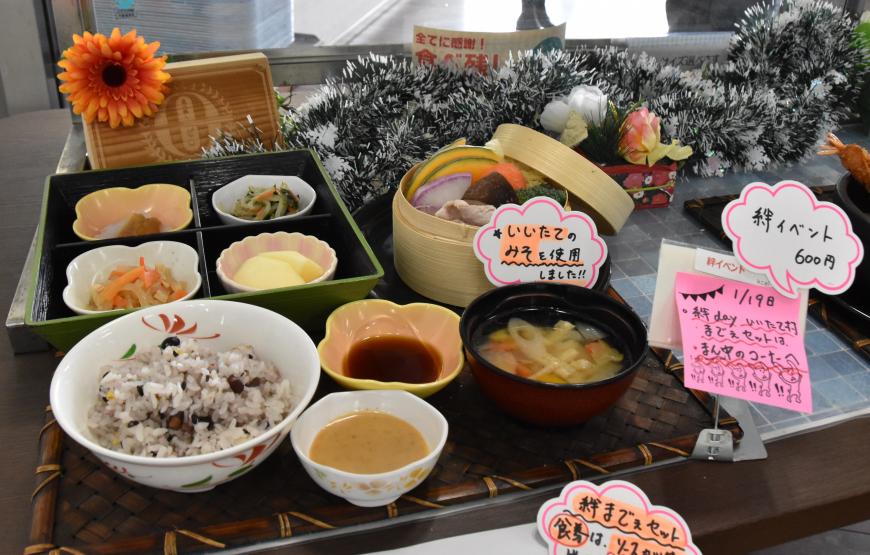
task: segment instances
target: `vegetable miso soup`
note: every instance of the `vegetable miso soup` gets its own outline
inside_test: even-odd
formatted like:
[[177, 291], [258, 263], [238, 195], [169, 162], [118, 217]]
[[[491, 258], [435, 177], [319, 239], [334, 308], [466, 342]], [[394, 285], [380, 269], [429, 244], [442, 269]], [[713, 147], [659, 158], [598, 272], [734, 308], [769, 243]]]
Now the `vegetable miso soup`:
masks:
[[624, 368], [624, 354], [612, 344], [613, 338], [609, 338], [604, 331], [589, 324], [562, 319], [551, 325], [534, 324], [520, 317], [511, 317], [505, 325], [490, 327], [490, 331], [479, 336], [477, 344], [480, 355], [489, 363], [507, 372], [532, 380], [561, 384], [578, 384], [596, 382], [612, 377]]

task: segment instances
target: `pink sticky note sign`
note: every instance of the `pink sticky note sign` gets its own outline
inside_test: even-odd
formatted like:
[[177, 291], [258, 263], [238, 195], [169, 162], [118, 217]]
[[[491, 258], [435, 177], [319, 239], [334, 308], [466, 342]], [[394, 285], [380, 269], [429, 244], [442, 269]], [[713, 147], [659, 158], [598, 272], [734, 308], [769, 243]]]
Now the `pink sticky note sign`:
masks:
[[850, 220], [840, 207], [828, 202], [818, 201], [813, 193], [804, 185], [795, 181], [782, 181], [773, 186], [762, 183], [752, 183], [743, 189], [739, 198], [729, 203], [723, 211], [722, 222], [725, 233], [732, 241], [735, 256], [749, 268], [765, 274], [777, 290], [785, 296], [793, 298], [798, 297], [798, 288], [814, 287], [827, 294], [840, 294], [850, 287], [855, 277], [855, 270], [863, 259], [864, 249], [860, 240], [853, 231]]
[[598, 234], [595, 224], [589, 216], [582, 212], [566, 211], [555, 201], [547, 197], [536, 197], [521, 205], [507, 204], [500, 207], [493, 215], [489, 223], [478, 230], [473, 241], [475, 255], [484, 265], [485, 274], [490, 282], [497, 286], [526, 282], [545, 281], [563, 282], [583, 286], [594, 284], [607, 255], [607, 246]]
[[587, 481], [579, 480], [566, 485], [559, 496], [544, 503], [538, 512], [537, 523], [538, 532], [548, 545], [548, 555], [594, 555], [658, 553], [701, 555], [701, 551], [694, 545], [689, 527], [678, 513], [667, 507], [652, 504], [644, 492], [632, 484], [624, 481], [614, 480], [597, 485]]
[[799, 326], [800, 301], [783, 296], [771, 288], [716, 277], [678, 272], [675, 281], [675, 293], [682, 338], [685, 386], [691, 388], [807, 413], [812, 412], [811, 386], [803, 336]]

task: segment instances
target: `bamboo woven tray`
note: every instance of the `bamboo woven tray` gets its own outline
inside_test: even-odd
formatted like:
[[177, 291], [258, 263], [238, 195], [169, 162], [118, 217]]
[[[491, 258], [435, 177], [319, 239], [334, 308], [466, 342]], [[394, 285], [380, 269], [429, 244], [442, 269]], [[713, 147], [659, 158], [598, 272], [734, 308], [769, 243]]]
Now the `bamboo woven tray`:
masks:
[[[36, 472], [29, 554], [45, 553], [63, 547], [73, 553], [191, 553], [243, 546], [364, 523], [380, 527], [400, 515], [429, 512], [435, 517], [437, 509], [522, 490], [565, 483], [579, 477], [588, 478], [663, 461], [676, 461], [688, 456], [701, 429], [710, 427], [712, 402], [705, 393], [684, 389], [681, 365], [664, 350], [649, 353], [631, 387], [614, 407], [580, 427], [553, 429], [525, 425], [504, 415], [482, 395], [469, 371], [428, 400], [442, 412], [450, 423], [449, 439], [433, 473], [419, 487], [387, 507], [367, 509], [356, 507], [319, 489], [306, 475], [287, 440], [271, 457], [246, 475], [206, 493], [184, 494], [151, 489], [128, 481], [110, 470], [63, 434], [47, 408], [47, 421], [39, 439], [40, 455]], [[355, 216], [385, 269], [385, 277], [372, 293], [404, 303], [417, 300], [404, 284], [396, 281], [392, 266], [390, 232], [381, 223], [389, 218], [388, 203], [373, 203]], [[720, 424], [739, 438], [742, 434], [735, 420], [726, 414]], [[324, 378], [314, 399], [339, 388]]]
[[[870, 361], [870, 316], [866, 307], [870, 306], [870, 292], [854, 287], [842, 295], [836, 296], [826, 295], [815, 289], [811, 289], [808, 307], [808, 312], [819, 320], [830, 330], [836, 333], [842, 338], [858, 353]], [[738, 195], [725, 195], [685, 201], [684, 207], [689, 214], [703, 225], [716, 234], [717, 238], [731, 249], [731, 240], [724, 234], [721, 221], [721, 215], [725, 205], [738, 197]], [[810, 187], [819, 200], [832, 201], [834, 196], [834, 186]]]
[[[306, 474], [286, 441], [270, 458], [246, 475], [206, 493], [186, 494], [153, 489], [130, 482], [111, 471], [63, 433], [47, 408], [47, 423], [41, 435], [29, 554], [46, 553], [59, 546], [83, 553], [181, 553], [245, 545], [357, 524], [387, 521], [400, 515], [428, 511], [513, 491], [526, 490], [688, 456], [701, 429], [711, 426], [709, 397], [682, 387], [682, 365], [663, 352], [648, 355], [632, 386], [615, 407], [580, 427], [558, 430], [528, 426], [504, 416], [480, 392], [468, 370], [430, 401], [443, 412], [451, 426], [448, 442], [433, 473], [422, 485], [386, 508], [357, 508], [319, 489]], [[726, 416], [721, 425], [739, 437], [741, 433], [733, 418]], [[328, 380], [323, 380], [316, 398], [338, 388]]]

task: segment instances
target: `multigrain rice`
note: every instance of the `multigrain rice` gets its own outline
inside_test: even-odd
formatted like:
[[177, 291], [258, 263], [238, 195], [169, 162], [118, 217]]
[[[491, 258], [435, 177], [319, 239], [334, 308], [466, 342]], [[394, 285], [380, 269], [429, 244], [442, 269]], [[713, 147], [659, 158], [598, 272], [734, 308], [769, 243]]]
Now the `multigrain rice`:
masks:
[[262, 433], [279, 423], [292, 409], [292, 393], [289, 381], [283, 378], [272, 363], [258, 359], [251, 346], [241, 345], [224, 352], [214, 352], [198, 340], [170, 338], [162, 344], [142, 351], [129, 359], [103, 366], [97, 398], [88, 415], [88, 428], [100, 445], [127, 454], [154, 457], [181, 457], [214, 452], [237, 445]]

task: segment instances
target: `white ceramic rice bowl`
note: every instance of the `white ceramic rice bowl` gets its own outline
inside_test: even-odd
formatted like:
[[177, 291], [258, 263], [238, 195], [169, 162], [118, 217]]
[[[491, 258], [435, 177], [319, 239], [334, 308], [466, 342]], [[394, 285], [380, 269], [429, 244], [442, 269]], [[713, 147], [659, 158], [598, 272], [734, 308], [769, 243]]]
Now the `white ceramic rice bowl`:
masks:
[[[193, 300], [146, 308], [123, 316], [93, 331], [70, 350], [56, 369], [50, 388], [50, 402], [56, 420], [67, 435], [86, 448], [113, 470], [129, 479], [148, 486], [182, 492], [205, 491], [240, 476], [263, 461], [278, 447], [314, 394], [320, 375], [320, 364], [315, 344], [299, 326], [279, 314], [250, 304], [217, 300]], [[111, 450], [97, 444], [87, 427], [88, 411], [96, 400], [102, 368], [107, 364], [124, 356], [135, 345], [156, 345], [171, 335], [199, 339], [212, 350], [225, 351], [242, 344], [252, 345], [258, 357], [272, 362], [283, 377], [291, 381], [294, 405], [290, 413], [279, 423], [262, 434], [231, 448], [213, 453], [183, 457], [154, 458], [130, 455]]]

